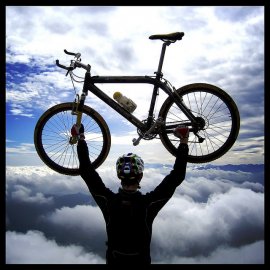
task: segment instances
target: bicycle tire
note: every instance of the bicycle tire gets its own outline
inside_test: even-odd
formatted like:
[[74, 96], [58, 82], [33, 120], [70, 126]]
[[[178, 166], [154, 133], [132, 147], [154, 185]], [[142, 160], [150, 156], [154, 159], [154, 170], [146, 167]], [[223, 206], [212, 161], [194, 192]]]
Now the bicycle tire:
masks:
[[[73, 103], [69, 102], [56, 105], [47, 110], [39, 119], [35, 127], [34, 136], [34, 142], [37, 153], [43, 162], [50, 168], [59, 173], [67, 175], [79, 175], [79, 163], [77, 155], [77, 144], [70, 145], [69, 140], [71, 135], [70, 131], [73, 124], [76, 123], [76, 115], [71, 114]], [[84, 124], [85, 132], [85, 140], [88, 146], [90, 159], [94, 167], [97, 168], [105, 161], [109, 152], [111, 144], [111, 137], [109, 129], [105, 121], [100, 114], [93, 109], [85, 105], [84, 105], [83, 110], [82, 123]]]
[[[238, 137], [240, 126], [240, 115], [236, 104], [232, 98], [223, 90], [216, 86], [204, 83], [197, 83], [184, 86], [176, 90], [178, 94], [182, 97], [184, 103], [196, 117], [202, 117], [205, 122], [205, 129], [198, 132], [205, 140], [201, 143], [198, 142], [198, 138], [191, 131], [188, 144], [189, 146], [189, 154], [187, 160], [191, 163], [204, 163], [213, 161], [224, 155], [233, 145]], [[162, 117], [165, 122], [165, 130], [161, 131], [159, 135], [162, 142], [165, 147], [171, 154], [175, 156], [180, 140], [171, 133], [166, 133], [166, 126], [174, 122], [180, 124], [189, 121], [180, 109], [176, 105], [170, 97], [164, 101], [159, 113], [159, 117]], [[212, 107], [208, 109], [206, 107], [211, 101], [213, 99]], [[203, 104], [198, 105], [199, 100]], [[215, 112], [218, 114], [213, 117]]]

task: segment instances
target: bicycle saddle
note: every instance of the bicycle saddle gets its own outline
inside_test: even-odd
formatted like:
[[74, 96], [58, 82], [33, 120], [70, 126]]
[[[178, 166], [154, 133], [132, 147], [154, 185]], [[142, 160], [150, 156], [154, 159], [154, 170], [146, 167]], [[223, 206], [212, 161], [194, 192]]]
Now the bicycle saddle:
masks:
[[162, 34], [152, 35], [148, 38], [152, 40], [158, 39], [172, 41], [181, 40], [184, 35], [184, 32], [176, 32], [168, 34]]

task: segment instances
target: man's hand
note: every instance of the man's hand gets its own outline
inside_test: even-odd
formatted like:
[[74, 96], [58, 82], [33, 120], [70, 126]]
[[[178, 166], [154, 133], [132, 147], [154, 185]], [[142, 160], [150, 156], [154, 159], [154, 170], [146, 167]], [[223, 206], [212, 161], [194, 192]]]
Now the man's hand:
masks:
[[188, 143], [189, 133], [189, 128], [185, 126], [181, 126], [181, 125], [177, 127], [174, 130], [174, 135], [179, 138], [180, 138], [180, 143], [186, 143], [186, 144]]
[[75, 124], [74, 124], [71, 129], [71, 134], [73, 137], [77, 137], [81, 140], [84, 140], [85, 138], [84, 131], [84, 127], [82, 123], [80, 127], [80, 128]]

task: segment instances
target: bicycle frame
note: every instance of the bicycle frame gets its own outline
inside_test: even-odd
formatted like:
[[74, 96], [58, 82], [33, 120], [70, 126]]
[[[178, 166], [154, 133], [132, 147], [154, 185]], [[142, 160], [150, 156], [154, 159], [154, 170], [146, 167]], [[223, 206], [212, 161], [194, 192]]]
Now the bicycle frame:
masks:
[[[156, 76], [155, 77], [147, 76], [91, 76], [90, 71], [90, 67], [83, 64], [79, 61], [75, 61], [75, 66], [82, 67], [87, 70], [84, 80], [83, 91], [79, 105], [78, 110], [77, 125], [80, 125], [81, 119], [81, 114], [85, 99], [89, 91], [96, 95], [100, 99], [116, 111], [125, 118], [131, 123], [143, 132], [149, 130], [153, 122], [153, 114], [158, 93], [159, 88], [161, 89], [169, 96], [173, 99], [175, 103], [191, 122], [191, 126], [196, 123], [196, 118], [190, 111], [183, 103], [180, 97], [176, 91], [168, 86], [166, 79], [163, 83], [162, 79], [163, 75], [161, 71], [163, 64], [166, 48], [172, 43], [168, 41], [163, 43], [157, 72], [155, 72]], [[146, 124], [137, 118], [131, 113], [122, 108], [120, 105], [107, 95], [99, 88], [95, 84], [99, 83], [110, 83], [116, 84], [127, 83], [134, 84], [138, 83], [143, 84], [151, 84], [154, 86], [149, 110], [147, 119]]]
[[166, 94], [173, 98], [175, 102], [178, 106], [186, 115], [191, 122], [196, 122], [195, 118], [192, 114], [181, 101], [178, 95], [174, 94], [173, 90], [164, 83], [157, 78], [153, 78], [149, 76], [95, 76], [91, 77], [89, 73], [86, 73], [85, 78], [83, 89], [83, 92], [86, 96], [89, 90], [90, 91], [125, 118], [135, 126], [143, 131], [147, 130], [149, 128], [148, 125], [143, 123], [137, 118], [132, 114], [124, 109], [116, 102], [112, 98], [107, 95], [99, 88], [94, 84], [101, 83], [129, 83], [133, 84], [135, 83], [150, 84], [154, 85], [151, 102], [148, 115], [148, 119], [153, 117], [153, 113], [158, 92], [157, 92], [159, 88], [163, 90]]

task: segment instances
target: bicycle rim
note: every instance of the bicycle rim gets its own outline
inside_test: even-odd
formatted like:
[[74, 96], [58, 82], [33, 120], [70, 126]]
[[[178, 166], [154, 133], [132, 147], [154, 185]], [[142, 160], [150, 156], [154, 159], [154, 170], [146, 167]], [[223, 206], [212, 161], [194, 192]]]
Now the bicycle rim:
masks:
[[[227, 93], [221, 89], [215, 86], [207, 84], [192, 84], [183, 87], [177, 90], [178, 94], [183, 97], [183, 101], [187, 108], [193, 113], [195, 117], [199, 117], [204, 123], [204, 128], [197, 133], [204, 138], [204, 141], [200, 143], [198, 137], [192, 132], [190, 132], [189, 141], [189, 150], [188, 161], [192, 163], [200, 163], [212, 161], [222, 156], [231, 148], [238, 136], [240, 125], [240, 118], [238, 110], [235, 103]], [[165, 125], [168, 126], [178, 125], [190, 122], [184, 114], [174, 102], [169, 97], [164, 103], [160, 111], [160, 115], [165, 121]], [[162, 142], [168, 151], [174, 155], [176, 154], [176, 150], [180, 142], [173, 134], [163, 131], [160, 136]]]
[[[73, 103], [62, 103], [64, 104], [59, 104], [51, 108], [41, 116], [35, 128], [34, 141], [37, 152], [44, 163], [52, 169], [62, 174], [73, 175], [79, 175], [79, 162], [77, 154], [77, 144], [70, 144], [69, 141], [71, 135], [70, 131], [73, 124], [76, 123], [76, 115], [71, 115]], [[82, 120], [85, 130], [85, 140], [88, 146], [90, 159], [95, 168], [96, 168], [102, 164], [108, 155], [111, 143], [110, 133], [107, 125], [103, 118], [98, 113], [88, 106], [84, 106]]]

